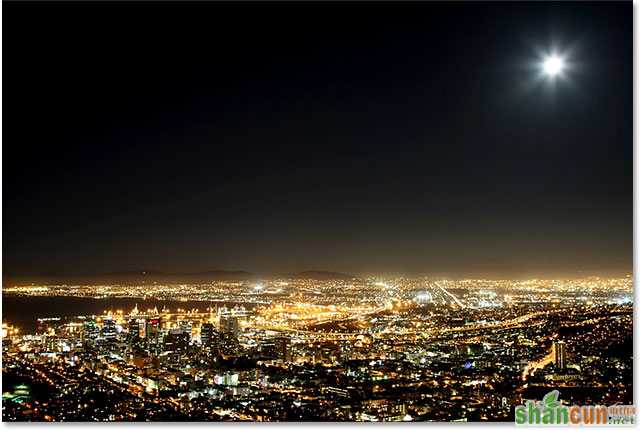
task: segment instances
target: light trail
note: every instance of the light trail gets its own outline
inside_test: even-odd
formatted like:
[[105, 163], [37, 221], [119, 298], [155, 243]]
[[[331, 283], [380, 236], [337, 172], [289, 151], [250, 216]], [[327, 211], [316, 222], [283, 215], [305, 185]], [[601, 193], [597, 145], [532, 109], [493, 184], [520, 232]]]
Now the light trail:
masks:
[[554, 361], [555, 347], [554, 349], [553, 345], [548, 354], [542, 358], [538, 360], [534, 361], [528, 363], [523, 371], [522, 376], [522, 380], [526, 381], [529, 374], [533, 373], [539, 369], [543, 368]]
[[439, 283], [434, 281], [433, 283], [446, 295], [450, 297], [461, 309], [465, 309], [465, 305], [454, 295], [441, 286]]

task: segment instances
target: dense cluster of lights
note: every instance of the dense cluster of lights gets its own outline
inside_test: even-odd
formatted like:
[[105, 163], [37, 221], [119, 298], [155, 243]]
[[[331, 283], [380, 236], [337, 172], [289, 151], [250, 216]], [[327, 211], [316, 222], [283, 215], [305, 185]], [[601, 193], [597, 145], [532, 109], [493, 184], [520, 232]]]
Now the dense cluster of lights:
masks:
[[[128, 310], [108, 307], [100, 315], [66, 315], [38, 319], [36, 334], [25, 334], [9, 322], [3, 324], [3, 364], [13, 377], [50, 386], [56, 400], [29, 399], [22, 388], [6, 392], [11, 408], [2, 412], [7, 421], [26, 416], [33, 420], [184, 420], [509, 420], [510, 407], [536, 388], [566, 387], [595, 388], [588, 396], [599, 396], [602, 403], [629, 402], [632, 388], [624, 382], [631, 369], [631, 355], [620, 357], [618, 350], [630, 339], [632, 328], [632, 278], [590, 278], [570, 280], [438, 280], [423, 278], [374, 278], [359, 280], [272, 280], [184, 285], [107, 286], [32, 286], [8, 288], [5, 294], [25, 296], [76, 296], [98, 298], [106, 304], [117, 298], [136, 298], [153, 304]], [[553, 348], [559, 340], [566, 344], [567, 358], [560, 364], [554, 362]], [[118, 400], [112, 407], [97, 405], [103, 391]], [[84, 390], [90, 382], [96, 391]], [[185, 305], [167, 305], [169, 300]], [[602, 387], [612, 387], [603, 396]]]

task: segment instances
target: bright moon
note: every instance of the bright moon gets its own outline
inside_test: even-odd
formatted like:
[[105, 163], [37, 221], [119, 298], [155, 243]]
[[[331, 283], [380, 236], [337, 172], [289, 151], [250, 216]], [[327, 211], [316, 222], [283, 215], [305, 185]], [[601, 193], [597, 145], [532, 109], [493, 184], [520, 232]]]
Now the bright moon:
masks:
[[551, 55], [543, 61], [542, 67], [545, 74], [551, 77], [554, 77], [560, 74], [563, 70], [565, 66], [563, 59], [555, 55]]

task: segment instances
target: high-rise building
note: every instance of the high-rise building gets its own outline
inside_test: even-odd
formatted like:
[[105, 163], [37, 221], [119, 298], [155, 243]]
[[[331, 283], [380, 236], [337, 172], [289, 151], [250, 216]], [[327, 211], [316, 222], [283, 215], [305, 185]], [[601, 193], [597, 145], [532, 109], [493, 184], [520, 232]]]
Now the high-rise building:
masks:
[[145, 325], [145, 338], [148, 343], [150, 351], [155, 354], [159, 353], [161, 345], [161, 317], [154, 317], [146, 320]]
[[169, 331], [164, 340], [164, 352], [176, 352], [185, 353], [188, 349], [190, 339], [190, 335], [184, 331], [179, 329], [173, 329]]
[[134, 317], [129, 320], [128, 325], [128, 329], [126, 338], [126, 342], [129, 348], [132, 349], [137, 350], [147, 346], [144, 338], [145, 332], [145, 322], [144, 318], [138, 318]]
[[227, 334], [232, 334], [237, 336], [239, 332], [239, 324], [237, 316], [229, 315], [222, 315], [220, 318], [220, 332]]
[[146, 319], [145, 326], [145, 337], [152, 341], [159, 337], [161, 325], [161, 319], [158, 317], [154, 318]]
[[141, 334], [141, 330], [142, 322], [138, 319], [134, 318], [129, 320], [128, 327], [128, 331], [129, 339], [131, 340], [135, 340], [139, 338]]
[[286, 337], [277, 337], [274, 341], [277, 358], [285, 362], [290, 362], [291, 360], [290, 340]]
[[561, 370], [565, 369], [566, 365], [566, 345], [564, 341], [557, 341], [553, 343], [554, 357], [554, 365], [556, 369]]
[[58, 336], [54, 335], [47, 335], [45, 338], [45, 350], [48, 352], [56, 352], [60, 351], [60, 340]]
[[108, 342], [116, 341], [117, 333], [116, 322], [113, 318], [109, 318], [105, 318], [103, 322], [102, 333], [103, 338]]
[[83, 343], [84, 342], [94, 343], [99, 337], [100, 333], [100, 329], [97, 325], [95, 320], [89, 319], [84, 322], [82, 336]]
[[218, 338], [218, 334], [216, 330], [214, 325], [210, 323], [203, 323], [200, 330], [200, 337], [202, 346], [207, 347], [211, 347], [216, 342]]
[[182, 331], [191, 335], [193, 326], [191, 321], [190, 321], [183, 320], [179, 322], [178, 326]]

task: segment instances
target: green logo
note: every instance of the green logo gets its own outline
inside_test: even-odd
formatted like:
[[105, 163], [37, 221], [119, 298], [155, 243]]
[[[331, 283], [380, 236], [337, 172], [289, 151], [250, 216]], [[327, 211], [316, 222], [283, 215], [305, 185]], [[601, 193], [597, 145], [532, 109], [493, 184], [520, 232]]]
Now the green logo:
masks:
[[635, 407], [631, 405], [615, 405], [611, 406], [589, 405], [580, 406], [576, 405], [569, 406], [563, 405], [559, 398], [559, 390], [553, 390], [545, 395], [541, 401], [527, 400], [525, 404], [515, 407], [515, 425], [599, 425], [614, 424], [618, 425], [625, 424], [631, 425], [635, 423]]

